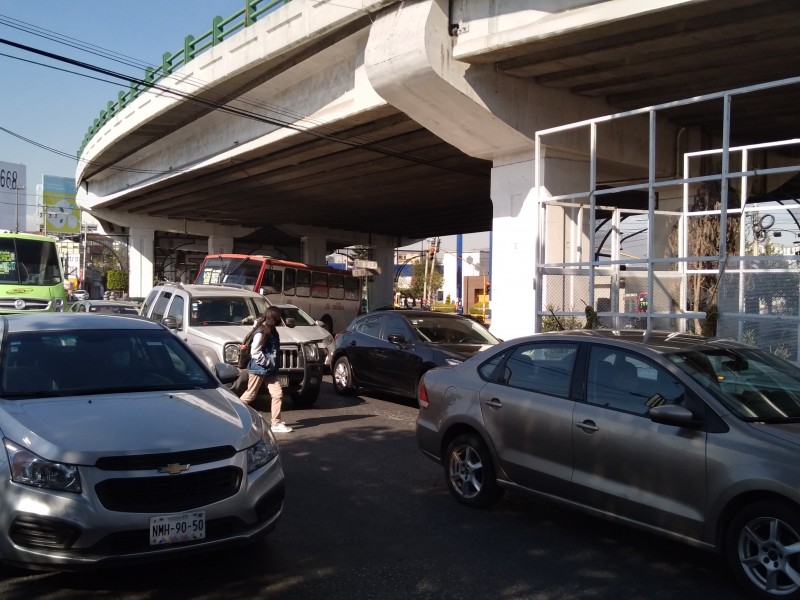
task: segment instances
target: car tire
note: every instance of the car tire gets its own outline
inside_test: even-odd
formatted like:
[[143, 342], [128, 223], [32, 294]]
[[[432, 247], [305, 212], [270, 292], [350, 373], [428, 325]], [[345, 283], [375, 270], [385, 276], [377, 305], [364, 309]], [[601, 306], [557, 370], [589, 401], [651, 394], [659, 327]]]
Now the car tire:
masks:
[[320, 390], [320, 385], [306, 388], [302, 393], [296, 393], [291, 395], [293, 403], [297, 408], [306, 408], [314, 405], [319, 396]]
[[796, 508], [778, 500], [765, 500], [751, 504], [738, 512], [728, 527], [724, 551], [729, 566], [738, 582], [756, 597], [768, 599], [797, 600], [800, 596], [800, 585], [789, 576], [800, 571], [800, 552], [786, 552], [790, 546], [800, 544], [800, 515]]
[[495, 471], [491, 456], [488, 449], [479, 436], [473, 433], [459, 435], [448, 444], [444, 459], [444, 467], [446, 483], [451, 492], [458, 501], [466, 505], [477, 508], [485, 508], [497, 502], [502, 495], [504, 490], [497, 483]]
[[340, 357], [334, 364], [332, 371], [332, 378], [335, 391], [341, 395], [351, 395], [354, 391], [354, 386], [351, 366], [347, 357]]

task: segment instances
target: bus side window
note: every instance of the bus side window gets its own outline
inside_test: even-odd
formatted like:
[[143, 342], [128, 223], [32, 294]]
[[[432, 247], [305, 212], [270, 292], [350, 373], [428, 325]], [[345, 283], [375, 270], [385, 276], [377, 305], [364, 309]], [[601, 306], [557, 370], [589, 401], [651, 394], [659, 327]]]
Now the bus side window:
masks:
[[265, 295], [282, 293], [283, 289], [282, 280], [282, 271], [275, 269], [268, 269], [264, 274], [262, 286], [262, 291]]
[[296, 294], [296, 270], [291, 268], [284, 268], [284, 294], [287, 295], [292, 295], [292, 296]]
[[345, 282], [345, 299], [350, 300], [354, 300], [356, 301], [360, 299], [361, 282], [359, 278], [351, 276], [347, 276]]
[[297, 269], [296, 295], [299, 296], [306, 297], [310, 296], [311, 290], [311, 272], [303, 269]]
[[340, 300], [344, 298], [344, 276], [331, 274], [328, 277], [328, 298]]
[[315, 298], [328, 298], [328, 275], [325, 273], [314, 271], [312, 274], [311, 296]]

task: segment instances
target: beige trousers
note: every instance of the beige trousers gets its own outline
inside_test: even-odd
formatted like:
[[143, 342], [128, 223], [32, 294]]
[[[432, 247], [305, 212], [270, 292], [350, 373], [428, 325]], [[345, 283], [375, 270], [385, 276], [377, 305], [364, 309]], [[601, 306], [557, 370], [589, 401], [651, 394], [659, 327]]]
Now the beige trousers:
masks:
[[282, 389], [277, 376], [256, 375], [249, 372], [248, 383], [248, 387], [241, 397], [242, 401], [248, 404], [252, 403], [256, 398], [262, 384], [265, 383], [269, 394], [271, 398], [271, 426], [278, 425], [281, 421], [282, 395]]

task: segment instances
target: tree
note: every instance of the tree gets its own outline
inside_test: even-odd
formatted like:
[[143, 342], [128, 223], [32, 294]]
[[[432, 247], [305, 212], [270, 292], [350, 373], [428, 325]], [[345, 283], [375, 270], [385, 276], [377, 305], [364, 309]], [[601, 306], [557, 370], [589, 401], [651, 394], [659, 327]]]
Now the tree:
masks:
[[[695, 319], [695, 332], [713, 336], [716, 332], [716, 320], [718, 299], [719, 275], [715, 274], [693, 274], [688, 277], [688, 296], [689, 310], [707, 313], [705, 323]], [[720, 217], [712, 215], [689, 216], [687, 228], [687, 241], [688, 255], [694, 257], [718, 257], [723, 238], [720, 228]], [[721, 183], [715, 180], [702, 183], [698, 188], [689, 208], [689, 212], [719, 210], [721, 205]], [[727, 255], [738, 255], [738, 244], [741, 222], [738, 216], [727, 217], [724, 240]], [[690, 261], [686, 264], [689, 271], [710, 270], [719, 271], [722, 266], [715, 259]], [[670, 256], [679, 256], [677, 225], [669, 237], [668, 250]], [[728, 198], [736, 198], [731, 188]], [[673, 264], [673, 269], [678, 269], [677, 264]]]
[[[398, 291], [402, 296], [413, 298], [422, 298], [423, 293], [425, 286], [425, 261], [427, 258], [413, 264], [412, 271], [412, 276], [410, 286], [405, 288], [399, 288]], [[443, 269], [442, 265], [434, 262], [433, 274], [431, 275], [429, 263], [428, 282], [428, 288], [432, 290], [437, 290], [441, 289], [443, 282]]]

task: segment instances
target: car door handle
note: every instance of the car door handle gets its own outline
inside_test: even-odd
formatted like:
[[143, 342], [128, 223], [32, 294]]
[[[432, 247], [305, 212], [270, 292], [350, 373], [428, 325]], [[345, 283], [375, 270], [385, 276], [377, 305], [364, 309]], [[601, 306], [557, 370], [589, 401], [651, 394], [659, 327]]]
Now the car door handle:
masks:
[[592, 420], [587, 420], [579, 423], [576, 423], [576, 427], [581, 428], [584, 432], [591, 433], [595, 432], [599, 430], [599, 428]]
[[492, 398], [492, 399], [485, 402], [486, 405], [489, 406], [493, 408], [502, 408], [503, 405], [501, 401], [497, 398]]

